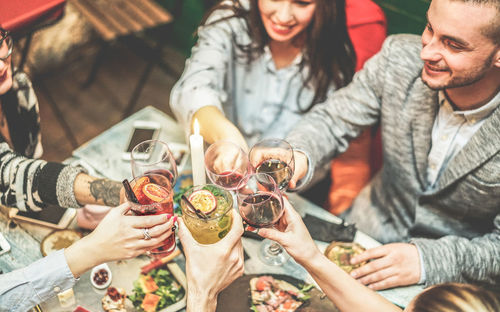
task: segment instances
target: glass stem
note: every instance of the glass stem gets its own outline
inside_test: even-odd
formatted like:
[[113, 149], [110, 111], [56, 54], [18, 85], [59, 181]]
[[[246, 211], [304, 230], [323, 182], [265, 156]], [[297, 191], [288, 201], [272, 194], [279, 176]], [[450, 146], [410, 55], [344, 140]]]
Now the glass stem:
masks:
[[280, 245], [277, 243], [275, 242], [271, 244], [268, 249], [269, 254], [274, 255], [272, 256], [280, 255], [278, 254], [282, 253], [282, 249]]

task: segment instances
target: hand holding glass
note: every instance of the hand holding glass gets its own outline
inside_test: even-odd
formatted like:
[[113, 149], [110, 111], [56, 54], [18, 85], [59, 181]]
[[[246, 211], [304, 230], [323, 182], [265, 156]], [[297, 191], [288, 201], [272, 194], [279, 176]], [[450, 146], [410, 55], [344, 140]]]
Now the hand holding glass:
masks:
[[294, 157], [293, 150], [290, 144], [283, 140], [279, 139], [265, 139], [255, 144], [251, 149], [249, 153], [249, 160], [251, 165], [257, 173], [266, 173], [272, 176], [276, 182], [277, 185], [280, 190], [284, 191], [288, 188], [288, 184], [293, 175], [294, 169]]
[[245, 152], [237, 145], [229, 141], [219, 141], [212, 144], [205, 153], [205, 164], [207, 175], [212, 182], [228, 190], [235, 190], [241, 180], [247, 173], [249, 165], [248, 158]]
[[[283, 214], [283, 203], [282, 194], [273, 178], [270, 175], [262, 173], [249, 174], [243, 179], [238, 187], [237, 195], [240, 214], [247, 224], [255, 228], [272, 227], [279, 221]], [[269, 265], [280, 265], [287, 261], [287, 257], [278, 243], [268, 240], [264, 240], [261, 245], [259, 256], [263, 262]]]

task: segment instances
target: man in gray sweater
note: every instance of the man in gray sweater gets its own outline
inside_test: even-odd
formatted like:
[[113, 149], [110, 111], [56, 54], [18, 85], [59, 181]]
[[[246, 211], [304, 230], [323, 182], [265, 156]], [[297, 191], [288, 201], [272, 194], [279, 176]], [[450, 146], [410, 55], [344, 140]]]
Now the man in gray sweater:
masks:
[[354, 263], [372, 259], [368, 264], [352, 272], [352, 276], [374, 290], [418, 283], [428, 285], [451, 281], [476, 283], [500, 287], [500, 0], [433, 0], [427, 13], [428, 24], [421, 37], [410, 35], [391, 36], [385, 42], [381, 52], [368, 61], [349, 86], [336, 92], [323, 104], [314, 107], [289, 135], [287, 139], [296, 149], [296, 172], [289, 186], [293, 188], [300, 179], [307, 177], [324, 162], [345, 151], [350, 141], [371, 125], [380, 123], [383, 145], [383, 168], [360, 194], [344, 217], [347, 221], [356, 223], [358, 228], [386, 245], [371, 249], [353, 259]]

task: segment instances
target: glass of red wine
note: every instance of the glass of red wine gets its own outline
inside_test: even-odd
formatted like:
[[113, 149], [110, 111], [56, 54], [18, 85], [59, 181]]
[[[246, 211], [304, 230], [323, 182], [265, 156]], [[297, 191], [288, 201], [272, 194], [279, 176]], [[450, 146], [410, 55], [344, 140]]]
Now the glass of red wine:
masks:
[[159, 140], [148, 140], [140, 143], [134, 147], [131, 153], [131, 160], [132, 174], [134, 178], [145, 175], [152, 174], [157, 174], [162, 175], [168, 178], [172, 186], [174, 185], [177, 178], [177, 165], [167, 143]]
[[249, 158], [250, 164], [257, 173], [265, 173], [271, 175], [274, 179], [279, 189], [283, 191], [287, 191], [288, 184], [294, 173], [294, 158], [293, 149], [289, 143], [284, 140], [271, 138], [272, 139], [265, 139], [255, 144], [251, 149], [249, 153]]
[[236, 144], [229, 141], [218, 141], [209, 146], [205, 153], [205, 165], [207, 174], [210, 180], [215, 184], [227, 190], [236, 190], [239, 183], [243, 177], [247, 174], [249, 166], [248, 157], [241, 147]]
[[[282, 194], [272, 176], [264, 173], [252, 173], [243, 178], [237, 188], [237, 194], [239, 210], [241, 216], [248, 225], [254, 228], [274, 227], [283, 215], [284, 210]], [[288, 260], [288, 256], [281, 246], [276, 242], [266, 239], [261, 242], [259, 257], [266, 265], [281, 265]]]

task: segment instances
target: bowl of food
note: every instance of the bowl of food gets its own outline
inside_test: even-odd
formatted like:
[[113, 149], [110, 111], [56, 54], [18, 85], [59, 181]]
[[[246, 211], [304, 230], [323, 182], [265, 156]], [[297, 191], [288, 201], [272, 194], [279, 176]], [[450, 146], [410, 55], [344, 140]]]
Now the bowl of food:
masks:
[[98, 289], [104, 289], [108, 287], [111, 283], [112, 278], [112, 274], [110, 269], [106, 263], [103, 263], [103, 264], [96, 266], [91, 270], [90, 277], [90, 281], [93, 287], [97, 288]]
[[350, 264], [351, 259], [365, 251], [366, 249], [359, 244], [354, 242], [343, 242], [333, 241], [326, 249], [324, 254], [328, 259], [336, 264], [345, 271], [349, 273], [355, 269], [360, 267], [367, 262], [363, 262], [355, 265]]

